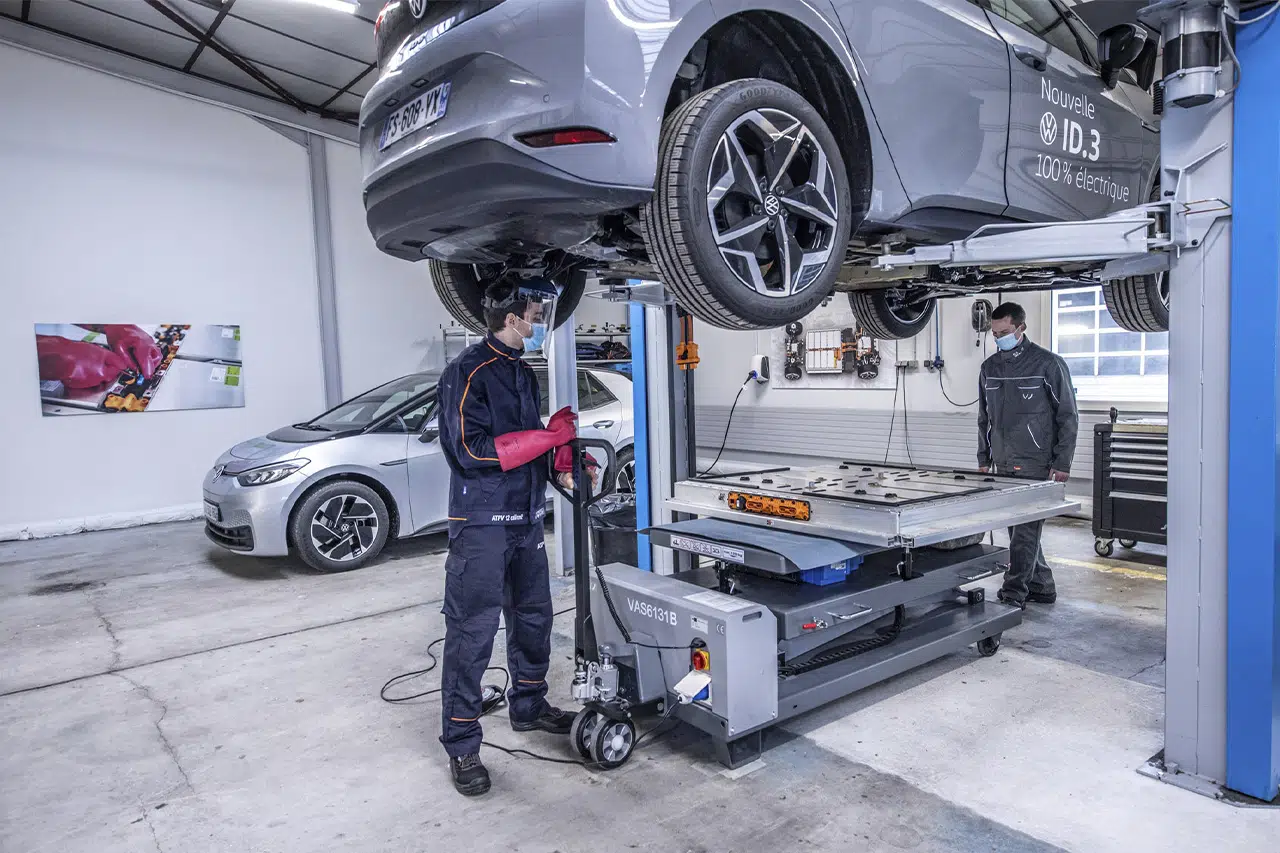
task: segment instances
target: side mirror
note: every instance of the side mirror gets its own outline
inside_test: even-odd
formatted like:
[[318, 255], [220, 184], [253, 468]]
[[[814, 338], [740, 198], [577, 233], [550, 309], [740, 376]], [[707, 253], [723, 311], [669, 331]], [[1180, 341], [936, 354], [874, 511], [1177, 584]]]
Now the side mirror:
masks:
[[1146, 29], [1136, 24], [1120, 24], [1103, 31], [1098, 37], [1097, 51], [1101, 67], [1101, 76], [1107, 88], [1115, 88], [1120, 71], [1135, 64], [1147, 50], [1149, 42], [1152, 48], [1150, 52], [1153, 59], [1155, 54], [1154, 45]]
[[418, 440], [422, 443], [430, 443], [436, 441], [439, 436], [439, 429], [435, 426], [428, 426], [423, 428], [423, 429]]

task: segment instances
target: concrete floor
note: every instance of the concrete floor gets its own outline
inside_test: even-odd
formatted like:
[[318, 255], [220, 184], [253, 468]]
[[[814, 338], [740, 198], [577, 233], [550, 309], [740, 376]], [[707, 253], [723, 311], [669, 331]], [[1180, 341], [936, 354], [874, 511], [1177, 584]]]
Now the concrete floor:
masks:
[[[798, 848], [837, 851], [1220, 851], [1276, 850], [1280, 812], [1237, 809], [1152, 781], [1133, 771], [1161, 745], [1164, 585], [1158, 549], [1118, 553], [1124, 560], [1098, 560], [1086, 525], [1066, 521], [1048, 529], [1045, 549], [1059, 576], [1060, 603], [1036, 608], [990, 660], [968, 650], [808, 715], [771, 734], [762, 764], [736, 779], [721, 772], [702, 737], [682, 729], [646, 745], [626, 768], [605, 774], [486, 752], [495, 788], [485, 799], [465, 800], [452, 791], [437, 742], [439, 705], [431, 697], [406, 707], [379, 702], [378, 689], [390, 675], [426, 666], [425, 645], [444, 632], [439, 612], [446, 542], [438, 536], [396, 545], [377, 563], [356, 573], [321, 577], [290, 561], [245, 559], [210, 547], [197, 524], [185, 523], [0, 545], [0, 725], [7, 736], [0, 758], [0, 849], [7, 852], [276, 851], [747, 851]], [[494, 717], [485, 728], [491, 741], [564, 756], [563, 739], [516, 734]], [[552, 683], [563, 692], [570, 672], [571, 621], [557, 618]], [[568, 585], [556, 583], [558, 610], [572, 602]]]

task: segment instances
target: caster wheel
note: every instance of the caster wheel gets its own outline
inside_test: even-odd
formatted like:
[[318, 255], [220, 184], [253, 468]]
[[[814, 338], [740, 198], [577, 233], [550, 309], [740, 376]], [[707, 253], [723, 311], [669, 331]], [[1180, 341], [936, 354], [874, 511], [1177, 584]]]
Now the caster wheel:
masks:
[[1000, 649], [1002, 634], [996, 634], [996, 635], [979, 640], [977, 644], [977, 649], [980, 654], [985, 657], [993, 656]]
[[625, 764], [630, 757], [636, 741], [636, 731], [632, 721], [617, 721], [601, 718], [594, 727], [591, 737], [590, 760], [602, 769], [608, 770], [615, 769]]
[[592, 760], [591, 749], [592, 736], [598, 722], [598, 714], [594, 711], [584, 708], [579, 711], [574, 720], [570, 730], [571, 743], [577, 752], [583, 759]]
[[1129, 549], [1135, 548], [1137, 544], [1137, 540], [1127, 539], [1119, 539], [1118, 541], [1120, 545], [1124, 548]]
[[1095, 540], [1094, 550], [1096, 554], [1101, 557], [1110, 557], [1114, 552], [1114, 541], [1110, 540], [1100, 540]]

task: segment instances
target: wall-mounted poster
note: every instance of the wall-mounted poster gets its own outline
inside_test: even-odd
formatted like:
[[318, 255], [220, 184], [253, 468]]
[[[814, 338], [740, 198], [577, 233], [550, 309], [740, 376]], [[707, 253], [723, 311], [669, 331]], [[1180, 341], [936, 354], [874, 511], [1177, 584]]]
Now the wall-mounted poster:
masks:
[[244, 407], [244, 388], [240, 325], [126, 324], [35, 324], [41, 406], [44, 416]]

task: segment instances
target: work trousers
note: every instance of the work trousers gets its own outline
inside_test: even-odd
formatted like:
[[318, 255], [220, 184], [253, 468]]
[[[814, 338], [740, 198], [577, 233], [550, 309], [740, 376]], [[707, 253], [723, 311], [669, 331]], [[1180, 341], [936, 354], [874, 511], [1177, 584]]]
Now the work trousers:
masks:
[[[1020, 602], [1024, 601], [1029, 593], [1046, 594], [1056, 594], [1056, 587], [1052, 572], [1045, 559], [1041, 542], [1044, 522], [1040, 520], [1010, 527], [1010, 564], [1005, 574], [1002, 589], [1005, 598]], [[1027, 472], [1019, 471], [1012, 476], [1040, 480], [1047, 479], [1049, 470]]]
[[534, 720], [547, 708], [546, 696], [553, 612], [542, 524], [526, 525], [481, 525], [464, 527], [451, 538], [447, 560], [443, 613], [446, 627], [442, 669], [442, 743], [451, 758], [478, 752], [481, 744], [482, 678], [490, 660], [501, 613], [505, 617], [507, 658], [511, 681], [508, 694], [510, 719], [522, 722]]

